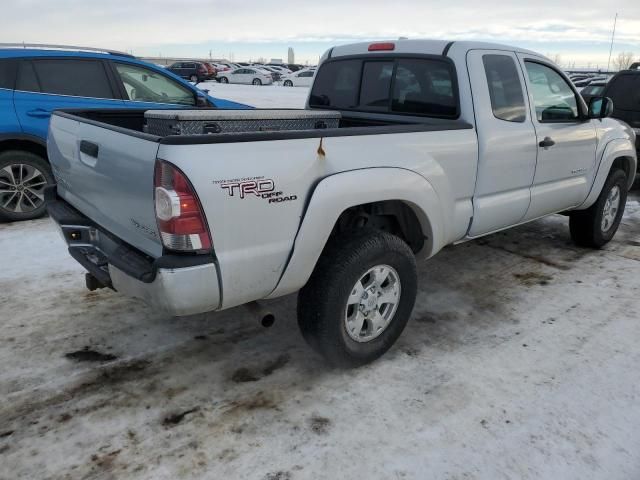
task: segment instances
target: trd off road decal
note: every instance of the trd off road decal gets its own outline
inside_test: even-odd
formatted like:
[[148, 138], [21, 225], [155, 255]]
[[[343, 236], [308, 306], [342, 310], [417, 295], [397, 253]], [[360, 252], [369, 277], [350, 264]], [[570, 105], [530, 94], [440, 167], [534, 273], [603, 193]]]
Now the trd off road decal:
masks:
[[255, 177], [226, 180], [216, 180], [212, 183], [219, 184], [222, 189], [228, 192], [230, 197], [237, 197], [244, 199], [251, 195], [268, 200], [268, 203], [274, 203], [275, 204], [290, 201], [297, 200], [297, 195], [286, 195], [281, 191], [276, 190], [275, 183], [272, 179], [267, 179], [262, 176], [260, 177]]

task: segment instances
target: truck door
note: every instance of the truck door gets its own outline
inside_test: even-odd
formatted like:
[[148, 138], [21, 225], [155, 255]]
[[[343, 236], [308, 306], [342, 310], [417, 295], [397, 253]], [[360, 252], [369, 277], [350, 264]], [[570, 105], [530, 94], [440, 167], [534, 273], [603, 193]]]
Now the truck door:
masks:
[[575, 89], [565, 77], [555, 66], [536, 57], [519, 53], [519, 59], [525, 73], [530, 103], [530, 111], [536, 132], [537, 142], [537, 163], [535, 175], [531, 190], [531, 203], [524, 220], [533, 219], [579, 205], [586, 199], [594, 178], [596, 165], [596, 149], [597, 141], [594, 120], [585, 119], [586, 113], [581, 110], [583, 102]]
[[479, 144], [479, 161], [474, 200], [474, 216], [468, 236], [474, 237], [519, 223], [528, 211], [530, 200], [530, 188], [534, 178], [536, 163], [536, 138], [530, 112], [527, 108], [523, 73], [513, 52], [493, 50], [471, 50], [466, 58], [470, 75]]

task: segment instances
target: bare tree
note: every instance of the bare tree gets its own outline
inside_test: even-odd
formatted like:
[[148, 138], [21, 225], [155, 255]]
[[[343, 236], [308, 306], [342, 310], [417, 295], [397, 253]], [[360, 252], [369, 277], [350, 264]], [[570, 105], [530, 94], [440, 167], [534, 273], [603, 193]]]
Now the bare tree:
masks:
[[635, 56], [633, 52], [620, 52], [617, 57], [613, 60], [613, 64], [616, 70], [624, 70], [628, 68], [633, 62]]

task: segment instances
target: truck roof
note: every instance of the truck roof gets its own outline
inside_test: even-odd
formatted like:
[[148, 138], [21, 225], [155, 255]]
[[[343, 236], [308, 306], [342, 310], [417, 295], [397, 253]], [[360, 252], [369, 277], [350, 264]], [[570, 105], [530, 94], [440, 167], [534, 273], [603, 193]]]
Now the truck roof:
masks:
[[417, 54], [445, 55], [449, 52], [464, 52], [476, 49], [501, 50], [531, 54], [540, 57], [544, 57], [538, 53], [518, 47], [489, 42], [471, 41], [457, 41], [426, 39], [400, 39], [398, 40], [385, 40], [356, 43], [334, 47], [325, 54], [330, 57], [369, 54], [373, 55], [378, 54], [389, 54], [390, 50], [373, 51], [369, 52], [369, 46], [374, 44], [390, 43], [395, 45], [392, 53]]

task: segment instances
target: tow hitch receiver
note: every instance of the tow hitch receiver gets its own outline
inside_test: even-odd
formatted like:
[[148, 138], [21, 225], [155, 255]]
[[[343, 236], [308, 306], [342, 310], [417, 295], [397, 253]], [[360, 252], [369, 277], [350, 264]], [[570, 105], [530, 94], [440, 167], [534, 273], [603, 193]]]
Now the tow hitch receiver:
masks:
[[85, 276], [86, 286], [89, 291], [94, 291], [98, 289], [106, 288], [106, 286], [99, 281], [95, 276], [90, 273], [85, 273]]

